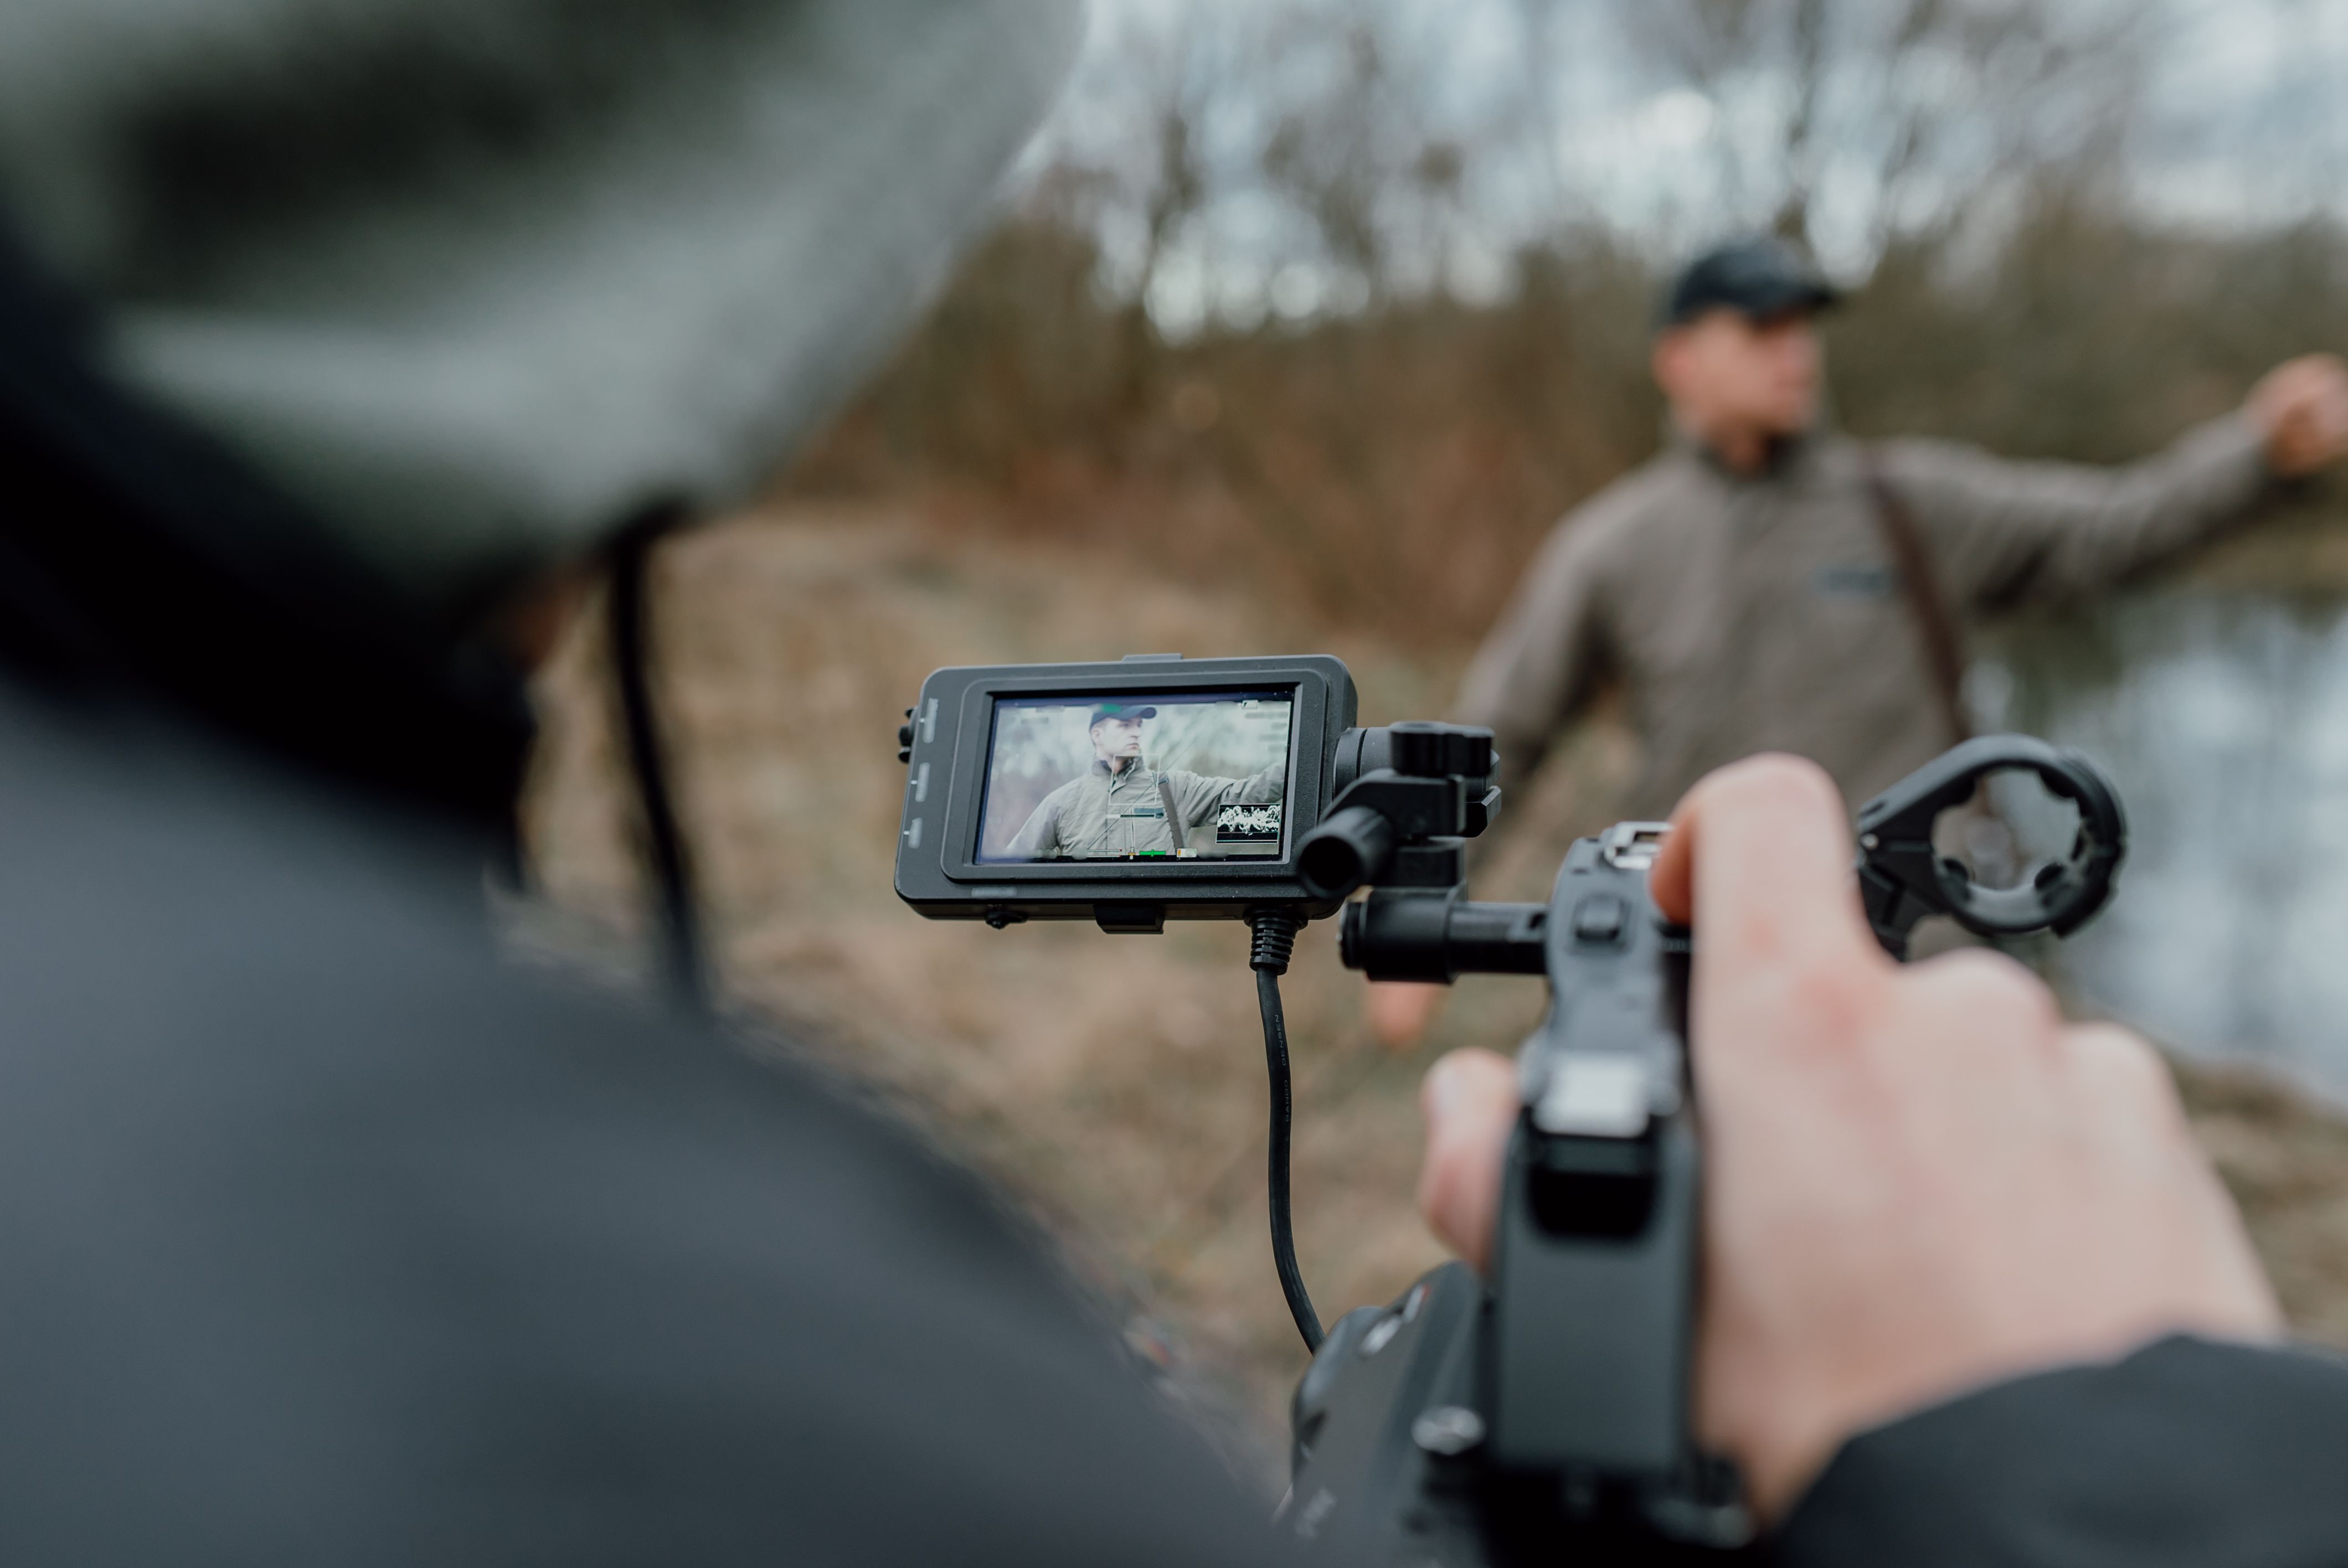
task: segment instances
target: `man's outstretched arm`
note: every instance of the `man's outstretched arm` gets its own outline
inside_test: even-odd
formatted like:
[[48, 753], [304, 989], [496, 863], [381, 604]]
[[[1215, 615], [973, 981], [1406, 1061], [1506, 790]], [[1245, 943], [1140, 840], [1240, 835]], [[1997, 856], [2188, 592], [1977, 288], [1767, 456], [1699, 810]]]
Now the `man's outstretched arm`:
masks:
[[2286, 363], [2260, 382], [2238, 411], [2194, 428], [2164, 451], [2139, 463], [2113, 467], [2002, 459], [1972, 447], [1935, 441], [1890, 442], [1879, 456], [1881, 477], [1931, 543], [1949, 590], [1968, 608], [1998, 608], [2092, 592], [2169, 560], [2250, 516], [2280, 481], [2308, 477], [2348, 454], [2348, 371], [2332, 355], [2313, 355]]
[[1222, 806], [1236, 804], [1273, 804], [1285, 799], [1286, 762], [1284, 757], [1266, 768], [1242, 779], [1205, 775], [1180, 770], [1169, 770], [1164, 774], [1187, 829], [1209, 825]]

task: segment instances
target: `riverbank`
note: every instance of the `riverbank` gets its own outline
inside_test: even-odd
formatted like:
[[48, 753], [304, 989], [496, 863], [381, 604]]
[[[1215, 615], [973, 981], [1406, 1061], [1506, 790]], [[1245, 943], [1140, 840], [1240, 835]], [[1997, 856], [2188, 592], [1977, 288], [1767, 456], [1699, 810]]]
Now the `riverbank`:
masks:
[[[1137, 1342], [1183, 1367], [1206, 1398], [1241, 1411], [1264, 1463], [1279, 1452], [1286, 1394], [1303, 1360], [1272, 1274], [1263, 1231], [1262, 1066], [1243, 931], [1234, 923], [1180, 927], [1153, 939], [1037, 925], [1004, 932], [922, 921], [899, 906], [889, 885], [902, 778], [891, 733], [927, 671], [947, 663], [1113, 658], [1132, 651], [1338, 653], [1355, 671], [1367, 723], [1439, 712], [1457, 663], [1297, 620], [1243, 595], [1207, 593], [1108, 557], [939, 536], [905, 511], [798, 509], [754, 516], [688, 537], [663, 551], [654, 588], [678, 787], [704, 881], [722, 977], [745, 1033], [769, 1044], [786, 1035], [886, 1091], [906, 1112], [1020, 1194], [1066, 1242], [1096, 1285], [1132, 1317]], [[1512, 1045], [1540, 1010], [1540, 985], [1499, 979], [1461, 987], [1425, 1048], [1397, 1056], [1375, 1047], [1358, 1023], [1359, 985], [1321, 931], [1307, 935], [1285, 989], [1297, 1071], [1296, 1208], [1301, 1261], [1325, 1314], [1393, 1295], [1441, 1255], [1414, 1215], [1418, 1079], [1437, 1054], [1457, 1044]], [[624, 971], [635, 951], [642, 904], [592, 616], [584, 618], [542, 682], [548, 721], [529, 816], [545, 899], [518, 917], [521, 941]], [[2196, 1126], [2240, 1196], [2295, 1323], [2348, 1346], [2348, 1123], [2242, 1071], [2195, 1070], [2182, 1074]], [[1531, 792], [1514, 795], [1488, 895], [1539, 898], [1569, 837], [1601, 825], [1631, 761], [1622, 735], [1600, 723], [1569, 747]]]

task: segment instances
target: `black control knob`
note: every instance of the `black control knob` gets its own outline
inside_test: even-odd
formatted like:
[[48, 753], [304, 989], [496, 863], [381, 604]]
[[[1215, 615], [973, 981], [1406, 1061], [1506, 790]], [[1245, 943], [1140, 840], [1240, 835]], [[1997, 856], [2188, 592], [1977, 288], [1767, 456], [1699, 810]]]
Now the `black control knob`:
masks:
[[1390, 739], [1389, 767], [1406, 776], [1483, 778], [1490, 773], [1492, 760], [1492, 734], [1486, 729], [1407, 721], [1387, 727]]

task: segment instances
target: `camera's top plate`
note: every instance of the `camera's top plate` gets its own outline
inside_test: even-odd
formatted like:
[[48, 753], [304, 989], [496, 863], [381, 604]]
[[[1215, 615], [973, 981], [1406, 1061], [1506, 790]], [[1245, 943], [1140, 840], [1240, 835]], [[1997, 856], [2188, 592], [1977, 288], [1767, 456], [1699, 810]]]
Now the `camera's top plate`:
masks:
[[898, 894], [924, 916], [995, 920], [1094, 917], [1114, 929], [1155, 929], [1167, 918], [1240, 917], [1249, 909], [1283, 904], [1326, 914], [1295, 878], [1295, 844], [1324, 813], [1337, 737], [1355, 721], [1355, 692], [1346, 667], [1332, 657], [1196, 660], [1162, 655], [1100, 663], [944, 668], [930, 675], [916, 706], [895, 876]]

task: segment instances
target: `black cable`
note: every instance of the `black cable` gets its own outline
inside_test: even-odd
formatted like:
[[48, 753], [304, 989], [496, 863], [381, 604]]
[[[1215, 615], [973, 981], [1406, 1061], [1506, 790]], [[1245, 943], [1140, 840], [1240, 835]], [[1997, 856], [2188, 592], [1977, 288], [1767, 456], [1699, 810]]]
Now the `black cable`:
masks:
[[1273, 1258], [1284, 1297], [1308, 1350], [1317, 1353], [1323, 1340], [1323, 1329], [1303, 1282], [1296, 1257], [1292, 1216], [1291, 1184], [1292, 1071], [1278, 977], [1286, 970], [1302, 919], [1291, 910], [1274, 909], [1253, 912], [1248, 918], [1254, 935], [1250, 966], [1255, 970], [1263, 1027], [1270, 1093], [1270, 1132], [1268, 1160], [1268, 1192]]
[[618, 535], [612, 547], [608, 611], [612, 659], [627, 751], [637, 790], [658, 904], [656, 913], [670, 989], [678, 1004], [691, 1013], [707, 1012], [708, 999], [693, 876], [671, 790], [650, 684], [651, 642], [647, 586], [649, 559], [654, 545], [675, 526], [676, 512], [660, 507], [644, 514]]

